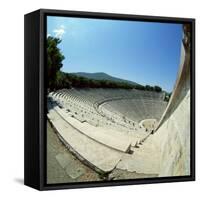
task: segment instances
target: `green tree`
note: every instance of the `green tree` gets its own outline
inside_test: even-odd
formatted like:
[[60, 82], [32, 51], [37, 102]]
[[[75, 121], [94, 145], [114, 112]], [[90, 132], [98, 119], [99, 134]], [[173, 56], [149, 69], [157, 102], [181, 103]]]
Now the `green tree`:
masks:
[[47, 39], [47, 58], [48, 76], [48, 87], [52, 90], [56, 88], [56, 84], [57, 72], [61, 69], [62, 65], [63, 67], [62, 62], [64, 59], [65, 58], [58, 47], [61, 41], [61, 39], [50, 36]]
[[145, 88], [145, 90], [150, 91], [151, 91], [151, 86], [150, 85], [146, 85]]
[[163, 91], [162, 90], [162, 88], [158, 86], [154, 86], [154, 91], [159, 92]]

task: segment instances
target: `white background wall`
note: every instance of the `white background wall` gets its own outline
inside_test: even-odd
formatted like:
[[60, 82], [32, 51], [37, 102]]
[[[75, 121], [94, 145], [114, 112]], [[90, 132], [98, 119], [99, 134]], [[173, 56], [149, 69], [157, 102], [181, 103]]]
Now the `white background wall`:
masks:
[[[43, 192], [39, 192], [23, 185], [23, 114], [24, 110], [23, 105], [23, 85], [24, 83], [23, 70], [24, 24], [24, 14], [40, 8], [62, 9], [105, 12], [109, 12], [135, 14], [164, 16], [185, 17], [197, 18], [196, 36], [200, 34], [200, 29], [199, 22], [200, 18], [198, 0], [168, 0], [164, 1], [158, 0], [152, 0], [148, 1], [142, 0], [137, 1], [131, 0], [125, 0], [121, 1], [113, 0], [78, 0], [34, 0], [30, 1], [10, 0], [2, 0], [0, 3], [0, 79], [0, 169], [0, 199], [44, 199], [81, 199], [79, 198], [88, 199], [154, 199], [154, 200], [161, 199], [196, 199], [199, 194], [200, 183], [199, 178], [199, 171], [197, 171], [197, 182], [174, 183], [130, 186], [99, 188], [55, 191]], [[196, 42], [196, 57], [197, 91], [199, 90], [200, 80], [200, 70], [198, 67], [199, 41], [197, 37]], [[199, 168], [199, 159], [200, 145], [198, 132], [200, 129], [200, 124], [197, 122], [196, 146], [197, 156], [197, 168]], [[197, 104], [196, 111], [197, 120], [199, 118], [199, 107]], [[196, 96], [197, 103], [200, 99], [200, 93], [198, 92]]]

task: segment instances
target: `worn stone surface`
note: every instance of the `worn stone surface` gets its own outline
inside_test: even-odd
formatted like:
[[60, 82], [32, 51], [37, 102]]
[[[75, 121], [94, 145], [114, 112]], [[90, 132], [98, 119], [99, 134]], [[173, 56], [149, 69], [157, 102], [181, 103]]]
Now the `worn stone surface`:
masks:
[[63, 168], [64, 168], [68, 165], [70, 164], [70, 158], [69, 154], [61, 153], [60, 153], [56, 155], [56, 159], [58, 162], [62, 167]]
[[118, 169], [126, 170], [130, 172], [133, 172], [147, 174], [159, 174], [159, 169], [160, 171], [159, 165], [160, 155], [158, 152], [158, 147], [157, 147], [152, 139], [153, 136], [149, 136], [149, 137], [143, 144], [138, 146], [138, 148], [134, 148], [134, 151], [132, 155], [127, 154], [123, 155], [122, 159], [121, 160], [116, 167]]
[[86, 136], [71, 126], [53, 109], [52, 108], [50, 113], [49, 111], [49, 116], [51, 120], [51, 122], [59, 134], [62, 138], [64, 142], [66, 142], [77, 156], [88, 164], [92, 167], [96, 168], [96, 170], [100, 170], [101, 172], [106, 173], [112, 171], [121, 158], [122, 154], [122, 153], [103, 145], [102, 144], [95, 141]]
[[71, 117], [65, 112], [57, 106], [57, 107], [54, 108], [63, 118], [75, 128], [82, 132], [82, 133], [95, 140], [101, 143], [121, 151], [126, 152], [132, 142], [135, 143], [139, 140], [138, 139], [122, 133], [117, 131], [114, 131], [111, 129], [100, 127], [95, 127], [91, 125], [86, 122], [82, 123], [74, 118]]
[[[190, 66], [190, 51], [189, 46], [182, 45], [181, 54], [181, 62], [179, 71], [174, 90], [171, 98], [166, 110], [161, 119], [159, 125], [155, 134], [155, 143], [160, 143], [160, 147], [159, 151], [161, 155], [160, 163], [160, 171], [159, 176], [173, 176], [190, 175]], [[184, 34], [184, 39], [186, 36]]]
[[[47, 123], [47, 131], [48, 129], [47, 136], [47, 183], [51, 184], [56, 183], [80, 182], [89, 181], [100, 181], [105, 180], [105, 177], [99, 176], [99, 174], [90, 168], [85, 165], [81, 162], [74, 156], [68, 150], [60, 141], [57, 135], [51, 127], [49, 123]], [[140, 174], [133, 172], [129, 172], [126, 170], [117, 169], [115, 168], [110, 175], [109, 174], [108, 180], [117, 180], [128, 179], [143, 178], [154, 177], [158, 175], [150, 174]], [[71, 165], [69, 164], [72, 163]]]
[[158, 174], [148, 174], [140, 173], [132, 172], [125, 170], [120, 169], [116, 169], [112, 171], [109, 175], [109, 180], [117, 180], [132, 179], [150, 178], [155, 177], [153, 178], [158, 177]]
[[[85, 181], [96, 181], [101, 180], [101, 177], [94, 171], [85, 165], [69, 152], [67, 148], [63, 145], [54, 131], [51, 127], [49, 123], [47, 123], [47, 183], [51, 184], [56, 183], [78, 182]], [[75, 171], [75, 173], [73, 170], [69, 172], [66, 166], [70, 163], [74, 163], [70, 167], [76, 170]], [[67, 161], [62, 160], [66, 157]], [[80, 171], [81, 172], [76, 172], [76, 171]], [[59, 159], [60, 163], [58, 161]]]
[[80, 167], [76, 167], [75, 169], [74, 164], [75, 163], [69, 163], [71, 164], [67, 165], [65, 169], [67, 174], [72, 178], [75, 179], [79, 177], [85, 173], [85, 172], [84, 168]]
[[[82, 175], [85, 171], [84, 168], [76, 165], [77, 162], [75, 160], [71, 159], [70, 160], [70, 155], [65, 153], [60, 153], [56, 155], [56, 159], [62, 167], [71, 178], [75, 179]], [[78, 167], [75, 167], [76, 166]]]

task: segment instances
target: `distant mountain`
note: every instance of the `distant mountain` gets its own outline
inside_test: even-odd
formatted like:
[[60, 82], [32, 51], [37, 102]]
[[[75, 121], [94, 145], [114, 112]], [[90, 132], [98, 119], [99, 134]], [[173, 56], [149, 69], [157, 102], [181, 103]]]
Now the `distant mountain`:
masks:
[[121, 82], [128, 83], [134, 85], [139, 85], [138, 83], [131, 81], [114, 77], [102, 72], [92, 73], [79, 72], [75, 73], [70, 73], [74, 75], [83, 77], [91, 79], [100, 80], [107, 80], [117, 82]]

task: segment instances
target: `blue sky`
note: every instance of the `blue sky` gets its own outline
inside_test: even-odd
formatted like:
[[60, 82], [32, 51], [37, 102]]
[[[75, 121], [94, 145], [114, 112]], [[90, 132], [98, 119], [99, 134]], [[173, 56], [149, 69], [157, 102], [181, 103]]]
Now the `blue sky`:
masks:
[[144, 85], [148, 84], [153, 86], [157, 85], [161, 86], [164, 90], [171, 91], [174, 85], [179, 66], [180, 58], [180, 53], [182, 34], [182, 24], [176, 24], [143, 22], [115, 20], [93, 19], [48, 16], [47, 21], [47, 34], [53, 36], [59, 37], [63, 40], [59, 46], [66, 59], [63, 62], [62, 71], [69, 72], [104, 72], [113, 76], [133, 81]]

